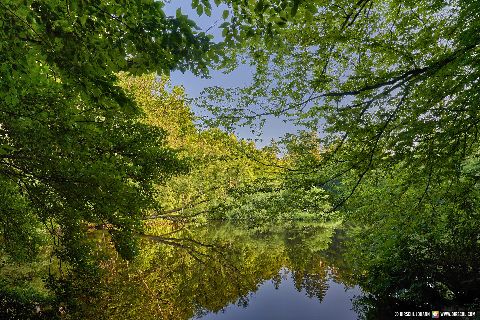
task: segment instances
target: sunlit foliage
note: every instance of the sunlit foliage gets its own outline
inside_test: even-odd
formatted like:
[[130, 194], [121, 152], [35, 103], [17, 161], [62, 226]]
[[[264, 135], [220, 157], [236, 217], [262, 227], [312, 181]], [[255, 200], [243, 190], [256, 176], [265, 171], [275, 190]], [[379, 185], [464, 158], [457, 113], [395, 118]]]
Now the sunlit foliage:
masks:
[[[244, 88], [210, 88], [205, 91], [203, 106], [220, 117], [211, 120], [231, 128], [240, 125], [261, 124], [264, 116], [281, 116], [321, 134], [316, 140], [321, 157], [318, 161], [306, 156], [302, 170], [291, 172], [292, 180], [309, 187], [313, 185], [329, 191], [334, 198], [333, 208], [344, 211], [344, 219], [359, 226], [351, 252], [359, 268], [358, 279], [366, 290], [381, 297], [416, 303], [441, 302], [447, 304], [478, 302], [480, 263], [479, 256], [478, 161], [480, 118], [478, 98], [480, 7], [477, 1], [350, 1], [336, 0], [318, 1], [272, 0], [245, 2], [231, 0], [233, 14], [223, 26], [226, 37], [232, 44], [230, 58], [236, 62], [249, 61], [257, 68], [252, 84]], [[232, 61], [227, 60], [225, 66], [230, 68]]]

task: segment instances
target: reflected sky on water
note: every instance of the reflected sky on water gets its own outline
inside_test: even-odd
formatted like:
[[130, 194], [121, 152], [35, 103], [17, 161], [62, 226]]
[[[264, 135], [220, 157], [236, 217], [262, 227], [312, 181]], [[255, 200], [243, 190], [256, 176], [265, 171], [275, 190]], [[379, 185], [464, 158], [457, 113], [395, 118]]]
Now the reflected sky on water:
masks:
[[279, 320], [298, 319], [308, 320], [311, 319], [337, 319], [352, 320], [357, 319], [357, 314], [352, 309], [352, 302], [355, 296], [361, 295], [361, 291], [358, 287], [348, 288], [341, 284], [337, 283], [330, 277], [327, 281], [328, 288], [322, 301], [314, 297], [310, 297], [305, 289], [297, 290], [295, 286], [295, 281], [290, 271], [283, 268], [281, 282], [277, 287], [274, 281], [267, 281], [261, 284], [256, 292], [249, 295], [248, 299], [249, 301], [247, 306], [241, 306], [234, 304], [229, 305], [223, 310], [217, 313], [209, 313], [194, 319], [208, 320], [273, 319]]

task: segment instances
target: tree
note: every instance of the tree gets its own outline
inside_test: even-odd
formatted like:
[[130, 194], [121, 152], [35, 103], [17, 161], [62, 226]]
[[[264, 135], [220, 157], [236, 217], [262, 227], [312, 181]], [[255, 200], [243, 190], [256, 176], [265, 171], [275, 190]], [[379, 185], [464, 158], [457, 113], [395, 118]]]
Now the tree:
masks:
[[[365, 271], [366, 277], [359, 276], [360, 285], [375, 294], [419, 302], [426, 300], [449, 303], [478, 297], [479, 270], [478, 195], [478, 160], [480, 119], [478, 94], [480, 5], [473, 1], [329, 1], [267, 0], [246, 4], [240, 1], [231, 1], [234, 17], [223, 26], [228, 40], [232, 45], [232, 59], [245, 58], [257, 67], [251, 87], [233, 89], [209, 88], [203, 105], [220, 116], [219, 122], [227, 126], [254, 123], [266, 115], [283, 116], [322, 134], [318, 140], [321, 157], [308, 166], [300, 168], [309, 184], [328, 189], [336, 199], [334, 209], [341, 208], [348, 219], [362, 226], [355, 239], [360, 243], [352, 253], [359, 269]], [[418, 255], [424, 258], [421, 264], [416, 263]], [[221, 106], [234, 105], [229, 110]], [[235, 98], [242, 102], [231, 104]], [[446, 260], [455, 262], [445, 266]]]
[[36, 244], [35, 238], [47, 230], [56, 247], [56, 254], [75, 268], [86, 267], [91, 259], [86, 241], [85, 222], [113, 224], [111, 232], [117, 248], [124, 257], [130, 257], [136, 252], [132, 236], [140, 227], [139, 219], [152, 202], [154, 186], [173, 174], [184, 169], [186, 165], [165, 142], [165, 131], [144, 122], [142, 111], [117, 83], [117, 74], [121, 71], [132, 73], [154, 72], [165, 73], [173, 69], [188, 70], [205, 75], [210, 59], [215, 56], [209, 37], [197, 31], [194, 23], [178, 11], [176, 17], [167, 17], [162, 9], [163, 3], [152, 1], [131, 2], [119, 1], [4, 1], [0, 2], [1, 30], [0, 56], [4, 62], [0, 70], [1, 87], [0, 100], [0, 222], [1, 248], [13, 258], [32, 257]]
[[120, 84], [134, 99], [146, 115], [145, 122], [164, 130], [169, 134], [166, 139], [168, 146], [177, 149], [179, 158], [189, 164], [189, 171], [173, 177], [166, 183], [156, 187], [158, 208], [152, 211], [148, 218], [165, 218], [175, 220], [188, 220], [194, 217], [203, 218], [207, 217], [226, 218], [218, 209], [227, 202], [235, 201], [231, 194], [252, 185], [257, 185], [259, 180], [277, 180], [279, 168], [271, 168], [265, 165], [278, 162], [276, 154], [268, 150], [258, 150], [253, 143], [238, 139], [235, 135], [227, 133], [217, 128], [202, 130], [195, 126], [195, 117], [187, 104], [183, 88], [179, 87], [170, 88], [168, 77], [156, 77], [152, 74], [133, 77], [122, 74], [120, 78]]
[[[313, 1], [280, 0], [276, 1], [261, 1], [246, 6], [237, 1], [231, 1], [236, 16], [224, 25], [227, 38], [238, 46], [232, 49], [233, 59], [240, 54], [249, 58], [256, 67], [256, 75], [250, 87], [233, 89], [209, 88], [203, 104], [224, 118], [224, 124], [231, 126], [230, 119], [246, 124], [266, 115], [290, 115], [296, 122], [316, 130], [321, 126], [328, 135], [321, 140], [324, 147], [335, 145], [334, 151], [347, 144], [349, 151], [344, 153], [341, 160], [350, 163], [346, 171], [356, 170], [363, 176], [372, 168], [393, 162], [408, 161], [411, 168], [420, 168], [426, 174], [434, 167], [447, 167], [458, 173], [458, 164], [478, 148], [477, 143], [479, 118], [476, 83], [478, 78], [478, 17], [480, 10], [478, 4], [467, 1], [402, 2], [394, 1], [361, 1], [354, 3], [347, 1]], [[241, 101], [231, 109], [220, 108], [227, 105], [235, 99]]]

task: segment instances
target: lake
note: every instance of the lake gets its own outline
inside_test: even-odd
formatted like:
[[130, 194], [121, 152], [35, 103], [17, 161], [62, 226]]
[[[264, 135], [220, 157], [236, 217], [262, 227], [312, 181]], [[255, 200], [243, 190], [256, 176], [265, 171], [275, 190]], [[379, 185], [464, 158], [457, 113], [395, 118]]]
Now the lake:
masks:
[[[353, 227], [347, 228], [339, 223], [283, 222], [243, 223], [239, 224], [211, 222], [197, 225], [156, 221], [148, 222], [139, 240], [135, 260], [129, 261], [120, 258], [107, 231], [93, 231], [89, 234], [95, 244], [94, 257], [100, 264], [76, 273], [63, 273], [64, 281], [58, 282], [59, 308], [66, 306], [67, 310], [59, 319], [111, 320], [154, 319], [174, 320], [299, 319], [305, 320], [314, 319], [392, 319], [397, 311], [419, 311], [427, 313], [434, 310], [476, 312], [479, 307], [471, 302], [477, 295], [465, 295], [467, 299], [446, 301], [426, 292], [412, 302], [403, 298], [412, 292], [402, 288], [413, 288], [410, 283], [382, 274], [369, 273], [359, 267], [358, 250], [362, 250], [361, 239], [352, 236]], [[32, 305], [16, 301], [5, 300], [18, 316], [14, 319], [50, 319], [49, 315], [58, 313], [46, 303]], [[401, 277], [419, 277], [422, 273], [421, 264], [409, 264], [407, 268], [399, 268], [404, 261], [390, 260], [392, 271], [398, 270]], [[375, 295], [365, 289], [370, 287], [375, 290], [392, 287], [402, 289]], [[44, 279], [50, 266], [47, 254], [38, 268], [43, 268]], [[32, 274], [26, 269], [21, 271], [27, 279]], [[379, 283], [378, 278], [392, 283]], [[53, 268], [57, 275], [60, 270]]]
[[85, 317], [112, 319], [199, 319], [205, 320], [222, 319], [357, 319], [359, 315], [354, 310], [354, 300], [361, 295], [361, 291], [350, 278], [350, 271], [342, 256], [342, 234], [336, 223], [287, 223], [256, 225], [211, 223], [206, 226], [162, 225], [152, 225], [146, 228], [145, 234], [142, 238], [139, 257], [133, 262], [123, 262], [109, 246], [108, 237], [104, 236], [99, 237], [99, 247], [104, 247], [105, 260], [101, 268], [105, 271], [101, 286], [107, 288], [84, 312]]
[[261, 284], [255, 292], [251, 292], [248, 297], [248, 304], [243, 305], [233, 304], [226, 307], [221, 311], [215, 313], [211, 312], [195, 319], [209, 320], [268, 319], [286, 320], [289, 319], [339, 319], [352, 320], [357, 319], [357, 313], [352, 310], [352, 302], [355, 297], [360, 295], [360, 291], [357, 287], [351, 288], [347, 288], [342, 284], [337, 282], [328, 275], [326, 285], [327, 289], [323, 296], [319, 297], [309, 294], [307, 290], [298, 288], [295, 281], [294, 272], [287, 269], [282, 269], [279, 274], [282, 279], [280, 285], [274, 281], [267, 281]]

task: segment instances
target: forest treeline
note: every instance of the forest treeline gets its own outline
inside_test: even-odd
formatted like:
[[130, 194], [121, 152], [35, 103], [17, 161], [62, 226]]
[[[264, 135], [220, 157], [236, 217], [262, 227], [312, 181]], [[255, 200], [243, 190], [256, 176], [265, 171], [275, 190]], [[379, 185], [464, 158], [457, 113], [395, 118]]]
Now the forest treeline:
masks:
[[176, 221], [193, 219], [198, 220], [253, 220], [257, 223], [261, 220], [271, 221], [277, 219], [322, 219], [322, 214], [328, 214], [331, 208], [327, 199], [328, 195], [323, 190], [312, 185], [301, 186], [292, 184], [287, 174], [288, 170], [293, 170], [300, 158], [308, 154], [312, 157], [320, 157], [320, 151], [313, 146], [307, 146], [307, 142], [314, 143], [315, 134], [303, 134], [304, 144], [296, 137], [286, 145], [286, 154], [281, 156], [279, 148], [273, 145], [258, 149], [253, 142], [240, 139], [217, 128], [201, 130], [195, 123], [195, 117], [187, 103], [185, 93], [181, 87], [168, 88], [168, 78], [158, 78], [153, 75], [146, 75], [139, 77], [129, 77], [123, 74], [120, 78], [120, 85], [125, 88], [145, 114], [145, 122], [166, 131], [166, 145], [177, 150], [179, 158], [187, 164], [188, 168], [186, 172], [177, 174], [166, 182], [157, 186], [156, 195], [158, 207], [144, 215], [144, 219], [162, 218]]
[[[123, 259], [132, 260], [140, 253], [139, 238], [151, 220], [204, 223], [220, 219], [260, 223], [284, 220], [343, 220], [350, 237], [347, 255], [358, 273], [353, 277], [374, 304], [431, 306], [432, 301], [444, 305], [478, 306], [480, 293], [480, 223], [479, 74], [480, 6], [476, 1], [460, 0], [409, 1], [333, 0], [191, 1], [198, 15], [210, 15], [213, 7], [224, 3], [221, 43], [199, 28], [179, 9], [173, 17], [165, 14], [163, 1], [101, 1], [1, 0], [0, 57], [0, 226], [1, 280], [0, 305], [4, 311], [46, 300], [65, 309], [74, 309], [74, 302], [65, 299], [95, 287], [95, 277], [102, 266], [92, 235], [92, 227], [105, 226], [114, 247]], [[207, 87], [197, 104], [213, 115], [207, 122], [212, 128], [200, 130], [182, 89], [168, 87], [168, 72], [179, 69], [208, 77], [209, 70], [231, 71], [241, 62], [249, 62], [254, 69], [252, 85], [240, 88]], [[267, 116], [281, 116], [307, 130], [284, 138], [279, 145], [261, 149], [228, 133], [239, 126], [260, 126]]]

